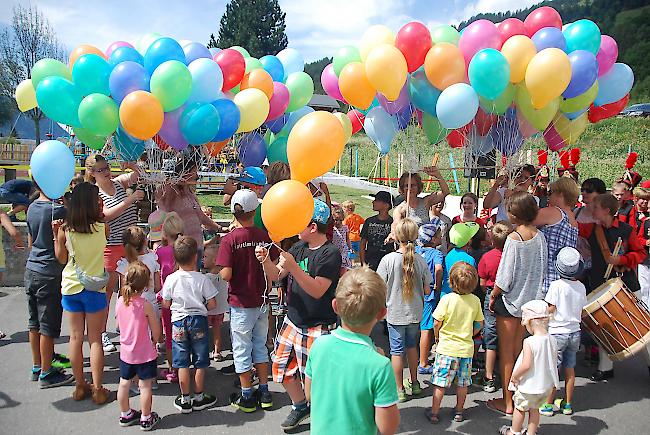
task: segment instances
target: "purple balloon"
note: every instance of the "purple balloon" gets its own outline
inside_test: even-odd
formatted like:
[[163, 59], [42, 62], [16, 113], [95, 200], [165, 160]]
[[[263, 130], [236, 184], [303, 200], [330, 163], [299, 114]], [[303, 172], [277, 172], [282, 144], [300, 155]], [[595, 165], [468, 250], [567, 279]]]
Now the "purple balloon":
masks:
[[618, 55], [618, 47], [616, 41], [611, 37], [607, 35], [601, 35], [601, 44], [596, 58], [598, 63], [598, 75], [599, 77], [609, 72], [616, 62]]
[[524, 141], [524, 139], [520, 131], [515, 111], [513, 109], [509, 109], [505, 116], [498, 117], [497, 121], [490, 130], [489, 135], [491, 138], [495, 148], [503, 155], [507, 157], [511, 156], [517, 152], [521, 147]]
[[406, 129], [408, 126], [413, 113], [413, 108], [408, 102], [405, 107], [394, 115], [397, 121], [398, 127], [401, 130]]
[[390, 114], [395, 114], [402, 111], [406, 107], [410, 105], [408, 83], [406, 83], [401, 90], [398, 98], [394, 101], [389, 101], [383, 94], [379, 93], [376, 94], [377, 99], [382, 107]]
[[161, 138], [168, 144], [177, 151], [181, 151], [187, 148], [190, 143], [185, 139], [180, 130], [179, 121], [185, 109], [185, 104], [179, 108], [173, 111], [165, 113], [163, 124], [158, 133]]
[[185, 54], [186, 60], [186, 65], [188, 65], [193, 61], [200, 58], [205, 58], [212, 59], [212, 56], [208, 48], [201, 44], [197, 42], [192, 42], [183, 46], [183, 50]]
[[263, 137], [258, 132], [252, 132], [243, 136], [239, 143], [238, 152], [239, 159], [243, 166], [246, 167], [251, 166], [260, 167], [266, 158], [267, 147]]
[[284, 114], [289, 104], [290, 96], [288, 88], [282, 83], [278, 82], [273, 83], [274, 88], [273, 95], [269, 101], [270, 105], [269, 113], [267, 117], [267, 121], [276, 119]]
[[289, 114], [285, 114], [274, 120], [268, 121], [265, 123], [266, 127], [270, 130], [275, 134], [279, 133], [282, 129], [288, 120], [289, 118]]
[[554, 27], [546, 27], [539, 30], [533, 35], [532, 40], [536, 47], [538, 52], [544, 49], [549, 48], [558, 48], [566, 52], [566, 40], [561, 30]]
[[594, 83], [598, 76], [598, 63], [595, 56], [591, 52], [584, 50], [575, 50], [568, 55], [571, 66], [571, 79], [569, 84], [563, 93], [564, 98], [573, 98], [587, 91]]
[[114, 67], [109, 78], [109, 87], [112, 97], [118, 105], [130, 93], [139, 90], [149, 91], [149, 86], [150, 76], [141, 64], [131, 61], [126, 61], [120, 63]]
[[340, 91], [339, 87], [338, 78], [335, 73], [332, 65], [330, 62], [323, 70], [321, 76], [321, 83], [327, 95], [337, 100], [341, 101], [345, 101]]
[[120, 47], [127, 47], [134, 48], [133, 45], [125, 41], [115, 41], [106, 49], [105, 54], [107, 58], [109, 58], [115, 49], [116, 49]]

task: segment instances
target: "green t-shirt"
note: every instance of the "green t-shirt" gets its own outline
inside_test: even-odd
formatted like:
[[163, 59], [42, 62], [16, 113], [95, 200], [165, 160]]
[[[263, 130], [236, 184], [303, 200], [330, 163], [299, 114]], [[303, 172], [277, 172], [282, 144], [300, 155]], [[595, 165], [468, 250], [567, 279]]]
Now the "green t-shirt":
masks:
[[360, 434], [377, 435], [374, 407], [391, 407], [398, 402], [396, 383], [392, 369], [390, 360], [377, 352], [370, 337], [352, 332], [339, 327], [329, 335], [317, 337], [310, 349], [305, 375], [311, 379], [311, 433], [316, 435], [323, 434]]

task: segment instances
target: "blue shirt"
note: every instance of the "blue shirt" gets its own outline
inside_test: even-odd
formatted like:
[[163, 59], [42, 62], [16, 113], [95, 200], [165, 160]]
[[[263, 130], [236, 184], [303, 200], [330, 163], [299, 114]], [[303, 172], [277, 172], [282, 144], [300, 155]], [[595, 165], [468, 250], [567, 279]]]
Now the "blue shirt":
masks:
[[444, 260], [443, 275], [441, 294], [441, 297], [452, 292], [451, 288], [449, 284], [449, 272], [456, 262], [463, 261], [469, 264], [474, 267], [476, 267], [476, 262], [474, 258], [465, 251], [461, 249], [454, 247], [448, 253]]
[[429, 302], [435, 300], [435, 294], [434, 290], [435, 282], [435, 265], [443, 265], [444, 257], [441, 251], [437, 249], [430, 247], [424, 247], [416, 246], [415, 251], [424, 258], [430, 271], [432, 275], [433, 279], [431, 283], [431, 291], [429, 295], [425, 295], [425, 301]]
[[26, 268], [44, 275], [51, 276], [56, 276], [62, 273], [64, 266], [59, 263], [55, 256], [53, 238], [54, 238], [51, 224], [52, 220], [63, 219], [66, 217], [66, 209], [61, 205], [48, 201], [39, 200], [37, 200], [28, 208], [26, 221], [29, 233], [32, 239], [32, 246], [26, 264]]

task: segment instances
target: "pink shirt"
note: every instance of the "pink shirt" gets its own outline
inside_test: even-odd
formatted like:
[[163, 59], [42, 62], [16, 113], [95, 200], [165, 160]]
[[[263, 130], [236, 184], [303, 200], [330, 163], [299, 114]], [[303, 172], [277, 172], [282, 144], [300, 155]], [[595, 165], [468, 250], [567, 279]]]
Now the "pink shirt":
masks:
[[120, 331], [120, 359], [127, 364], [143, 364], [157, 359], [157, 353], [151, 338], [151, 333], [149, 329], [149, 323], [144, 310], [144, 304], [148, 302], [141, 297], [138, 296], [131, 298], [128, 306], [125, 305], [122, 297], [119, 298], [116, 307], [117, 319]]
[[175, 211], [183, 222], [184, 229], [183, 234], [195, 239], [199, 245], [200, 251], [203, 247], [203, 232], [201, 226], [201, 215], [206, 216], [201, 209], [195, 193], [185, 186], [171, 185], [165, 185], [156, 192], [156, 197], [159, 209], [165, 212], [170, 212]]
[[164, 284], [166, 277], [175, 271], [175, 261], [173, 251], [173, 246], [169, 245], [166, 246], [161, 246], [156, 250], [156, 254], [158, 258], [158, 262], [160, 266], [160, 272], [161, 284]]

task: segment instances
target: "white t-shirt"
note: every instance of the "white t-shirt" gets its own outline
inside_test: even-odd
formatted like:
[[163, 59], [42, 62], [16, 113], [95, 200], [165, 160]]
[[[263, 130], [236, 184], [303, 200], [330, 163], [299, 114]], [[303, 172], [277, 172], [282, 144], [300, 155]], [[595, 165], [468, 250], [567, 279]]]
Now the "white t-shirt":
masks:
[[[558, 354], [556, 340], [549, 334], [544, 335], [534, 335], [529, 337], [524, 340], [524, 347], [526, 344], [531, 348], [533, 362], [531, 367], [522, 377], [517, 390], [522, 393], [531, 394], [547, 394], [552, 387], [559, 388], [559, 380], [557, 366], [557, 362]], [[523, 350], [518, 357], [514, 367], [513, 374], [523, 362]], [[508, 388], [512, 391], [516, 390], [511, 382]]]
[[[146, 265], [150, 272], [150, 277], [148, 286], [142, 294], [142, 297], [146, 300], [151, 303], [154, 308], [154, 312], [157, 318], [160, 318], [160, 311], [159, 304], [156, 298], [154, 280], [156, 273], [160, 271], [160, 266], [158, 262], [158, 258], [155, 252], [148, 252], [137, 257], [139, 258], [137, 259]], [[128, 264], [129, 264], [127, 258], [121, 258], [117, 263], [116, 270], [121, 276], [122, 284], [127, 272]]]
[[209, 273], [205, 274], [212, 283], [218, 292], [216, 298], [217, 308], [208, 311], [208, 315], [219, 315], [225, 313], [229, 311], [228, 298], [228, 282], [222, 279], [219, 274]]
[[178, 270], [167, 277], [163, 286], [162, 295], [164, 300], [171, 301], [172, 322], [178, 321], [188, 316], [192, 315], [207, 316], [207, 311], [206, 304], [209, 299], [215, 298], [218, 292], [208, 277], [199, 272]]
[[555, 306], [556, 310], [554, 317], [549, 323], [549, 334], [565, 334], [580, 331], [581, 314], [583, 307], [587, 305], [586, 288], [581, 282], [576, 280], [559, 279], [552, 281], [545, 299], [547, 303]]

